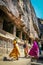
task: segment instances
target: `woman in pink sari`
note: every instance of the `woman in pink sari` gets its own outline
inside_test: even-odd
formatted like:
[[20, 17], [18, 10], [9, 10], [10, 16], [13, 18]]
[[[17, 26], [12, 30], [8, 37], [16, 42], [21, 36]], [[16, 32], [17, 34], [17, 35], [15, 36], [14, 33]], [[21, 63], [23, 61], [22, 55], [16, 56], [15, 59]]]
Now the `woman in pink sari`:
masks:
[[39, 56], [39, 48], [36, 40], [34, 40], [33, 43], [33, 45], [31, 49], [30, 50], [29, 55], [33, 57], [38, 58]]

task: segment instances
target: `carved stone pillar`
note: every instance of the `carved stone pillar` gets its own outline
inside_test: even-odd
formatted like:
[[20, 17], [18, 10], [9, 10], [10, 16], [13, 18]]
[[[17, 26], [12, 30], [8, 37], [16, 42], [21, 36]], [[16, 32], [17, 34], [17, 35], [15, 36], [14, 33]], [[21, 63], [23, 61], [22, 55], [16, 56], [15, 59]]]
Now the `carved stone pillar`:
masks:
[[14, 36], [16, 36], [16, 26], [14, 26], [13, 33]]
[[20, 31], [20, 33], [19, 38], [22, 39], [22, 31]]

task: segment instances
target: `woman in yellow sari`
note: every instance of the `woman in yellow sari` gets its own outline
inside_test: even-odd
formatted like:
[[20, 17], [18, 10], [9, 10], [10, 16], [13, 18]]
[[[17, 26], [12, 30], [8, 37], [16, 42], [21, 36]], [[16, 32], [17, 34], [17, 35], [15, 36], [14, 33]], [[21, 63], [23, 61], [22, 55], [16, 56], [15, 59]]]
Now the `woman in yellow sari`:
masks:
[[14, 40], [13, 45], [14, 47], [12, 51], [9, 55], [11, 57], [15, 58], [17, 61], [20, 54], [18, 49], [16, 45], [17, 41], [16, 43], [16, 40]]

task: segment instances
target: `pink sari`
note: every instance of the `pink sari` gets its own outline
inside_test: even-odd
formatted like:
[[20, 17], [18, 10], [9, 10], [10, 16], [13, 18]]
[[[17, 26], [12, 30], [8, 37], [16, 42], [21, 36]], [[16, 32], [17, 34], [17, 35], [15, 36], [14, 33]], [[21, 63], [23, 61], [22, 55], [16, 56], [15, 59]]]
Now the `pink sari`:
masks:
[[39, 49], [38, 45], [36, 41], [34, 41], [33, 44], [32, 48], [30, 50], [29, 54], [30, 56], [34, 56], [34, 57], [38, 58], [39, 54]]

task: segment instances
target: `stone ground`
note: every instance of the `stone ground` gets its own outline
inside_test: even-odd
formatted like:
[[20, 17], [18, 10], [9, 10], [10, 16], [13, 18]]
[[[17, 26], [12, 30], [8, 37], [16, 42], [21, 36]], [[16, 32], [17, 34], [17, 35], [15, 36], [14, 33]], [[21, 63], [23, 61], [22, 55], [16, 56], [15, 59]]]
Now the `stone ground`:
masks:
[[12, 61], [0, 61], [0, 65], [31, 65], [31, 59], [21, 58], [18, 59], [20, 60]]
[[15, 60], [11, 61], [4, 61], [0, 60], [0, 65], [43, 65], [42, 63], [38, 63], [34, 61], [32, 63], [30, 58], [19, 58], [19, 60], [13, 61]]

